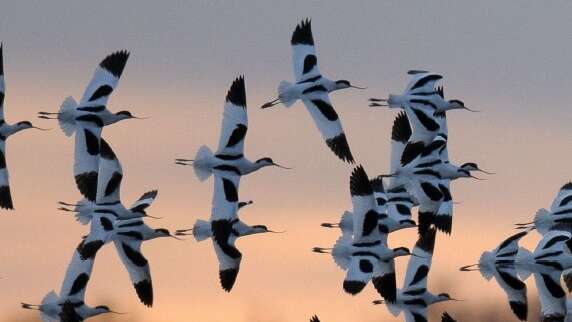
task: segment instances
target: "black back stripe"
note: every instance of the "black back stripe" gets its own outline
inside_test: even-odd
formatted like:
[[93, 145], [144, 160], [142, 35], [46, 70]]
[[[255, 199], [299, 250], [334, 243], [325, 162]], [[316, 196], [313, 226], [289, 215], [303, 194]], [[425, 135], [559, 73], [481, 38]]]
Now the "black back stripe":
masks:
[[124, 252], [127, 258], [135, 265], [139, 267], [143, 267], [147, 265], [149, 263], [148, 262], [142, 254], [125, 243], [122, 243], [121, 245]]
[[100, 98], [108, 96], [113, 92], [113, 87], [110, 86], [106, 84], [99, 87], [92, 95], [89, 99], [89, 101], [94, 101]]
[[412, 91], [427, 84], [429, 82], [438, 80], [442, 79], [442, 76], [440, 75], [431, 74], [421, 78], [412, 86], [411, 91]]
[[315, 85], [308, 88], [303, 91], [303, 94], [306, 94], [314, 92], [327, 92], [327, 89], [322, 85]]
[[418, 109], [412, 108], [412, 110], [417, 118], [419, 120], [423, 127], [424, 127], [429, 131], [433, 132], [437, 131], [440, 127], [438, 123], [432, 118], [430, 117], [424, 112]]
[[99, 106], [92, 106], [80, 107], [76, 109], [80, 111], [90, 112], [94, 113], [101, 112], [104, 110], [105, 110], [106, 106], [102, 105], [97, 105]]
[[226, 102], [229, 102], [235, 105], [240, 106], [244, 108], [246, 107], [246, 95], [244, 77], [240, 76], [240, 77], [236, 78], [232, 84], [227, 94], [226, 98]]
[[317, 58], [315, 55], [311, 54], [309, 55], [307, 55], [304, 60], [303, 71], [303, 72], [301, 73], [306, 74], [313, 70], [314, 68], [317, 64]]
[[236, 127], [231, 134], [228, 141], [226, 145], [227, 148], [232, 147], [243, 141], [246, 135], [247, 131], [247, 126], [246, 126], [242, 124], [237, 124]]
[[90, 155], [94, 156], [99, 154], [100, 152], [100, 141], [98, 137], [89, 130], [88, 129], [84, 129], [85, 142], [86, 144], [87, 151]]
[[68, 296], [71, 296], [76, 294], [83, 290], [86, 286], [89, 280], [89, 275], [85, 273], [82, 273], [76, 277], [68, 294]]
[[238, 202], [238, 193], [237, 189], [235, 185], [231, 180], [224, 178], [222, 178], [223, 186], [225, 197], [228, 202]]
[[317, 107], [320, 112], [327, 120], [332, 121], [337, 121], [338, 119], [338, 115], [336, 111], [334, 110], [333, 106], [326, 102], [322, 100], [318, 99], [314, 99], [310, 101]]

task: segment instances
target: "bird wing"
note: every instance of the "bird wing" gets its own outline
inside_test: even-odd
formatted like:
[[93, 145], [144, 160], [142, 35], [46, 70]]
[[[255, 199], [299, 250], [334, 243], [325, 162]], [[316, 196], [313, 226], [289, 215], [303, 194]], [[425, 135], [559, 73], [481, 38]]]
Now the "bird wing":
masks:
[[386, 301], [391, 303], [395, 302], [396, 298], [397, 290], [396, 282], [395, 265], [395, 260], [392, 258], [386, 261], [382, 260], [379, 263], [373, 273], [372, 282], [374, 286], [378, 292]]
[[443, 312], [441, 322], [458, 322], [447, 312]]
[[[393, 123], [391, 137], [390, 166], [389, 173], [392, 174], [402, 168], [401, 159], [403, 152], [412, 134], [412, 130], [406, 113], [404, 111], [400, 111], [396, 117]], [[395, 177], [390, 178], [389, 188], [394, 188], [404, 184]]]
[[66, 271], [62, 287], [60, 292], [60, 296], [63, 301], [67, 300], [74, 301], [84, 301], [86, 289], [92, 272], [94, 262], [94, 258], [83, 258], [81, 254], [82, 253], [82, 249], [85, 245], [85, 241], [82, 241], [74, 251], [71, 262], [69, 264]]
[[5, 157], [6, 151], [6, 145], [5, 138], [0, 137], [0, 208], [9, 209], [13, 209], [13, 204], [10, 190], [9, 181], [9, 175]]
[[522, 321], [526, 321], [528, 309], [527, 300], [527, 291], [526, 284], [521, 281], [518, 277], [516, 270], [514, 267], [495, 267], [493, 273], [497, 282], [506, 294], [508, 298], [511, 309], [516, 316]]
[[519, 248], [519, 243], [520, 239], [527, 235], [529, 233], [525, 231], [514, 234], [506, 239], [493, 251], [498, 261], [499, 260], [514, 260]]
[[563, 252], [565, 244], [571, 237], [572, 233], [566, 231], [558, 230], [551, 230], [544, 234], [542, 239], [539, 242], [533, 253], [536, 259], [546, 254], [553, 253], [558, 251]]
[[103, 122], [97, 115], [83, 115], [76, 118], [76, 128], [74, 160], [74, 175], [77, 186], [81, 194], [91, 201], [96, 201], [98, 178], [100, 151], [100, 141]]
[[431, 265], [435, 243], [436, 229], [433, 227], [427, 230], [425, 234], [419, 237], [412, 252], [414, 256], [410, 256], [407, 267], [406, 275], [404, 281], [403, 292], [414, 289], [427, 289], [427, 278]]
[[217, 221], [212, 223], [213, 229], [213, 243], [219, 264], [219, 277], [222, 288], [227, 292], [230, 292], [234, 285], [239, 271], [242, 255], [240, 251], [235, 246], [234, 242], [236, 238], [232, 234], [232, 224], [226, 220]]
[[5, 88], [4, 72], [3, 67], [3, 44], [0, 44], [0, 123], [3, 123], [5, 119], [4, 116], [4, 108]]
[[409, 83], [406, 88], [405, 93], [409, 95], [417, 95], [421, 93], [436, 93], [436, 83], [444, 77], [435, 73], [424, 71], [410, 71], [407, 73], [413, 77]]
[[238, 190], [240, 181], [240, 177], [232, 172], [215, 170], [214, 173], [214, 188], [212, 205], [211, 220], [219, 220], [223, 219], [230, 220], [237, 217], [238, 205]]
[[136, 201], [131, 205], [130, 210], [131, 212], [145, 214], [145, 210], [149, 207], [151, 206], [158, 194], [158, 190], [153, 190], [146, 192]]
[[97, 192], [96, 201], [98, 204], [107, 203], [112, 203], [121, 202], [120, 196], [121, 184], [123, 176], [122, 166], [109, 144], [101, 137], [100, 144], [100, 154], [98, 172]]
[[552, 203], [551, 208], [551, 213], [556, 213], [560, 211], [567, 210], [572, 208], [572, 182], [569, 182], [561, 187]]
[[547, 272], [534, 272], [535, 282], [538, 291], [541, 307], [541, 312], [543, 316], [553, 315], [554, 316], [560, 315], [565, 316], [566, 314], [566, 295], [560, 284], [560, 272], [554, 272], [549, 273]]
[[302, 100], [313, 119], [328, 147], [341, 159], [352, 164], [354, 161], [346, 136], [343, 130], [341, 122], [337, 113], [331, 103], [327, 92], [323, 91], [318, 91], [316, 92], [309, 93], [302, 98]]
[[380, 233], [378, 228], [379, 216], [376, 210], [377, 206], [373, 190], [368, 177], [363, 167], [360, 165], [355, 168], [352, 173], [350, 179], [350, 191], [353, 208], [353, 235], [355, 243], [369, 243], [378, 241], [380, 238]]
[[344, 291], [350, 294], [355, 295], [362, 291], [363, 289], [371, 279], [373, 271], [379, 269], [377, 268], [379, 261], [377, 257], [361, 252], [352, 254], [349, 263], [349, 264], [343, 284]]
[[421, 307], [408, 305], [403, 308], [403, 310], [405, 318], [405, 322], [428, 322], [427, 312], [427, 308], [425, 307]]
[[228, 155], [232, 156], [241, 155], [244, 153], [244, 140], [247, 133], [248, 125], [248, 121], [246, 101], [246, 95], [244, 79], [242, 76], [236, 79], [232, 84], [227, 94], [225, 103], [222, 123], [221, 128], [221, 132], [217, 154]]
[[311, 29], [311, 20], [306, 19], [296, 26], [292, 36], [291, 41], [293, 56], [293, 63], [294, 77], [298, 83], [321, 75], [318, 66], [316, 51], [315, 50], [313, 37]]
[[128, 272], [135, 289], [140, 300], [144, 304], [150, 308], [153, 304], [153, 291], [152, 282], [149, 264], [147, 260], [141, 252], [141, 241], [137, 240], [131, 240], [127, 241], [123, 240], [121, 241], [114, 241], [114, 243], [120, 258]]
[[100, 62], [91, 80], [86, 89], [77, 109], [81, 111], [90, 112], [96, 112], [104, 109], [107, 103], [109, 96], [116, 87], [127, 61], [129, 57], [129, 53], [126, 51], [119, 51], [114, 53], [113, 53]]

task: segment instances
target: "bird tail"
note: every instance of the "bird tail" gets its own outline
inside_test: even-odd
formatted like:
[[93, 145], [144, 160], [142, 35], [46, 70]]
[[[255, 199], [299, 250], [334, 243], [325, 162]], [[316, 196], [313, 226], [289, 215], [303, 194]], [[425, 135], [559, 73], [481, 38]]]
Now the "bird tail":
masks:
[[351, 236], [347, 236], [343, 235], [337, 240], [332, 249], [332, 256], [336, 264], [341, 268], [345, 270], [349, 267], [349, 265], [351, 258], [351, 254], [350, 250], [348, 246], [351, 244], [352, 238]]
[[543, 222], [550, 221], [552, 214], [551, 212], [544, 208], [540, 208], [535, 214], [533, 227], [535, 227], [538, 229], [539, 233], [543, 234], [547, 231], [543, 225], [537, 225], [537, 223], [541, 223]]
[[277, 90], [278, 92], [278, 96], [281, 102], [287, 107], [288, 107], [292, 106], [295, 102], [297, 98], [294, 91], [292, 89], [293, 84], [287, 81], [281, 81], [279, 85]]
[[451, 200], [446, 202], [442, 202], [437, 213], [435, 217], [435, 225], [437, 229], [447, 234], [451, 235], [452, 226], [453, 204]]
[[74, 133], [75, 129], [75, 122], [73, 118], [73, 110], [75, 110], [77, 106], [77, 102], [75, 101], [73, 97], [69, 96], [63, 102], [60, 107], [58, 117], [59, 126], [66, 136], [70, 136]]
[[208, 221], [198, 219], [195, 223], [193, 227], [192, 233], [195, 239], [199, 242], [204, 240], [212, 236], [211, 225], [212, 224]]
[[212, 173], [212, 169], [206, 165], [207, 160], [211, 158], [213, 154], [209, 147], [203, 145], [198, 150], [193, 163], [193, 168], [197, 177], [201, 181], [205, 181], [210, 177]]
[[[527, 249], [523, 247], [519, 247], [518, 254], [517, 252], [516, 259], [516, 263], [525, 263], [530, 260], [533, 256], [533, 254]], [[531, 274], [531, 272], [526, 269], [525, 270], [522, 266], [524, 265], [516, 265], [518, 275], [524, 282]]]
[[74, 210], [77, 212], [75, 216], [77, 221], [84, 225], [87, 225], [90, 221], [92, 217], [92, 212], [94, 208], [95, 204], [87, 199], [88, 198], [85, 198], [79, 201], [78, 201], [77, 205]]

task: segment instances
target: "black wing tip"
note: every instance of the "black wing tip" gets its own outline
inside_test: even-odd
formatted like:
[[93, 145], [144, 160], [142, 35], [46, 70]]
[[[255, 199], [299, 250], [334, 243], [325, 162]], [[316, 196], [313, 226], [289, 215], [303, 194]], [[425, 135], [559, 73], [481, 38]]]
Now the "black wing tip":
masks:
[[116, 77], [118, 78], [121, 76], [125, 66], [130, 54], [127, 50], [120, 50], [109, 55], [100, 63], [100, 67], [108, 71]]
[[411, 127], [409, 123], [408, 117], [404, 111], [400, 111], [397, 115], [394, 121], [392, 129], [392, 133], [391, 137], [393, 141], [399, 141], [397, 142], [407, 143], [412, 133]]
[[291, 45], [296, 45], [300, 44], [305, 45], [314, 45], [314, 42], [311, 27], [311, 18], [306, 18], [299, 23], [296, 27], [291, 39]]
[[91, 201], [95, 201], [97, 192], [98, 173], [94, 171], [90, 172], [87, 172], [79, 174], [75, 176], [76, 185], [82, 195]]
[[350, 192], [352, 196], [364, 196], [373, 194], [373, 190], [366, 172], [362, 165], [358, 165], [353, 169], [350, 179]]
[[397, 292], [396, 287], [396, 273], [389, 273], [382, 276], [377, 276], [372, 278], [372, 282], [375, 288], [378, 292], [378, 294], [382, 296], [386, 302], [393, 303], [396, 301], [396, 296]]
[[449, 235], [451, 235], [452, 229], [452, 216], [448, 215], [436, 215], [434, 223], [436, 228], [440, 231], [445, 233]]
[[148, 307], [152, 307], [153, 303], [153, 289], [151, 280], [146, 279], [139, 282], [135, 283], [134, 282], [134, 287], [141, 302]]
[[235, 283], [239, 270], [234, 268], [230, 268], [232, 269], [228, 269], [219, 271], [220, 282], [222, 287], [224, 291], [229, 292], [231, 291]]
[[527, 320], [528, 312], [528, 308], [527, 303], [512, 301], [509, 302], [512, 312], [516, 315], [518, 319], [522, 321], [526, 321]]
[[426, 252], [432, 254], [434, 250], [436, 234], [436, 230], [434, 226], [427, 228], [425, 231], [421, 232], [420, 236], [415, 245], [415, 248], [417, 248], [421, 249]]
[[102, 138], [100, 140], [100, 157], [101, 157], [108, 160], [115, 160], [116, 158], [116, 156], [114, 152], [108, 143]]
[[231, 103], [242, 107], [246, 107], [246, 94], [244, 77], [245, 76], [241, 75], [234, 80], [228, 92], [226, 97], [226, 101]]
[[3, 44], [4, 43], [0, 42], [0, 76], [4, 74], [3, 65]]
[[385, 193], [385, 190], [382, 177], [377, 177], [375, 178], [370, 180], [370, 184], [372, 188], [373, 191], [379, 193]]
[[359, 293], [365, 288], [366, 284], [366, 283], [362, 281], [344, 280], [343, 284], [343, 288], [346, 293], [353, 295], [355, 295]]
[[[443, 99], [444, 99], [444, 90], [443, 86], [438, 86], [437, 88], [437, 92], [439, 96]], [[443, 116], [445, 115], [443, 111]]]
[[158, 194], [158, 190], [156, 189], [153, 190], [145, 192], [138, 200], [140, 200], [138, 201], [146, 199], [151, 198], [155, 199], [156, 198]]
[[328, 146], [334, 153], [337, 156], [343, 161], [344, 161], [354, 165], [355, 161], [346, 138], [345, 133], [342, 133], [337, 136], [326, 140], [326, 143]]
[[425, 148], [425, 146], [423, 142], [409, 142], [405, 147], [402, 153], [401, 160], [400, 159], [402, 166], [403, 166], [407, 165], [421, 154], [422, 154]]
[[310, 319], [310, 322], [320, 322], [320, 321], [317, 315], [313, 315]]
[[446, 312], [443, 312], [441, 321], [444, 322], [456, 322], [456, 320], [452, 318], [452, 317], [449, 313], [445, 311]]
[[565, 184], [561, 187], [560, 191], [561, 190], [572, 190], [572, 182], [569, 182]]
[[14, 208], [10, 190], [10, 187], [6, 185], [7, 186], [0, 186], [0, 207], [4, 209], [11, 210], [15, 209]]

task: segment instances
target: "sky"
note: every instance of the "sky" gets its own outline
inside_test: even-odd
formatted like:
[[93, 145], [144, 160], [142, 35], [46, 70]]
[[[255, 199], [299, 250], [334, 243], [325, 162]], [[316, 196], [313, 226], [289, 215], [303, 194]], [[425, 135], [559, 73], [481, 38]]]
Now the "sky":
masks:
[[[256, 107], [273, 98], [279, 81], [293, 79], [289, 41], [297, 22], [310, 16], [322, 74], [334, 79], [345, 79], [369, 89], [340, 91], [330, 95], [344, 126], [354, 156], [371, 176], [388, 172], [390, 128], [397, 111], [368, 108], [367, 98], [401, 92], [408, 81], [408, 69], [427, 69], [444, 75], [445, 95], [459, 99], [482, 113], [449, 112], [449, 155], [455, 162], [475, 161], [484, 169], [498, 173], [482, 181], [458, 180], [451, 188], [456, 204], [452, 236], [439, 235], [430, 278], [430, 290], [446, 292], [467, 301], [437, 305], [432, 314], [476, 312], [488, 306], [508, 310], [500, 289], [476, 274], [464, 275], [457, 267], [475, 262], [483, 250], [492, 248], [514, 231], [511, 224], [528, 220], [540, 207], [548, 207], [560, 186], [571, 179], [570, 119], [572, 46], [570, 1], [359, 1], [100, 1], [96, 2], [23, 0], [0, 3], [0, 39], [3, 43], [6, 86], [5, 112], [8, 123], [28, 119], [38, 126], [54, 128], [48, 132], [29, 130], [9, 138], [7, 155], [15, 212], [0, 212], [0, 321], [28, 321], [37, 315], [18, 308], [21, 301], [36, 303], [51, 289], [59, 290], [71, 253], [88, 229], [57, 209], [57, 200], [72, 202], [80, 199], [72, 178], [73, 140], [64, 136], [56, 124], [35, 118], [38, 111], [55, 111], [69, 94], [79, 99], [98, 62], [115, 50], [126, 49], [132, 52], [120, 82], [107, 105], [111, 111], [127, 110], [150, 119], [127, 121], [106, 128], [103, 135], [112, 146], [124, 166], [123, 196], [127, 205], [148, 190], [159, 188], [159, 196], [149, 213], [164, 218], [147, 222], [153, 227], [188, 228], [199, 218], [209, 218], [213, 181], [200, 183], [190, 169], [173, 165], [176, 157], [192, 157], [200, 145], [217, 146], [225, 94], [235, 76], [245, 75], [250, 120], [245, 153], [252, 159], [268, 156], [294, 170], [266, 168], [241, 180], [240, 197], [256, 202], [240, 213], [246, 223], [264, 224], [287, 233], [252, 236], [237, 242], [244, 256], [237, 283], [229, 295], [219, 287], [216, 257], [209, 242], [153, 240], [142, 247], [151, 265], [155, 290], [155, 305], [151, 310], [140, 304], [113, 247], [105, 247], [98, 256], [85, 301], [90, 304], [108, 304], [127, 315], [99, 318], [92, 321], [145, 322], [203, 321], [207, 322], [304, 321], [316, 313], [326, 322], [395, 320], [384, 307], [370, 305], [377, 296], [372, 287], [355, 297], [343, 293], [343, 274], [328, 256], [311, 253], [312, 246], [332, 246], [339, 234], [319, 227], [323, 221], [334, 221], [351, 206], [348, 181], [352, 167], [341, 162], [328, 150], [302, 104], [262, 111]], [[403, 231], [391, 237], [390, 246], [414, 246], [415, 231]], [[538, 237], [533, 234], [522, 243], [533, 248]], [[398, 260], [398, 284], [407, 261]]]

